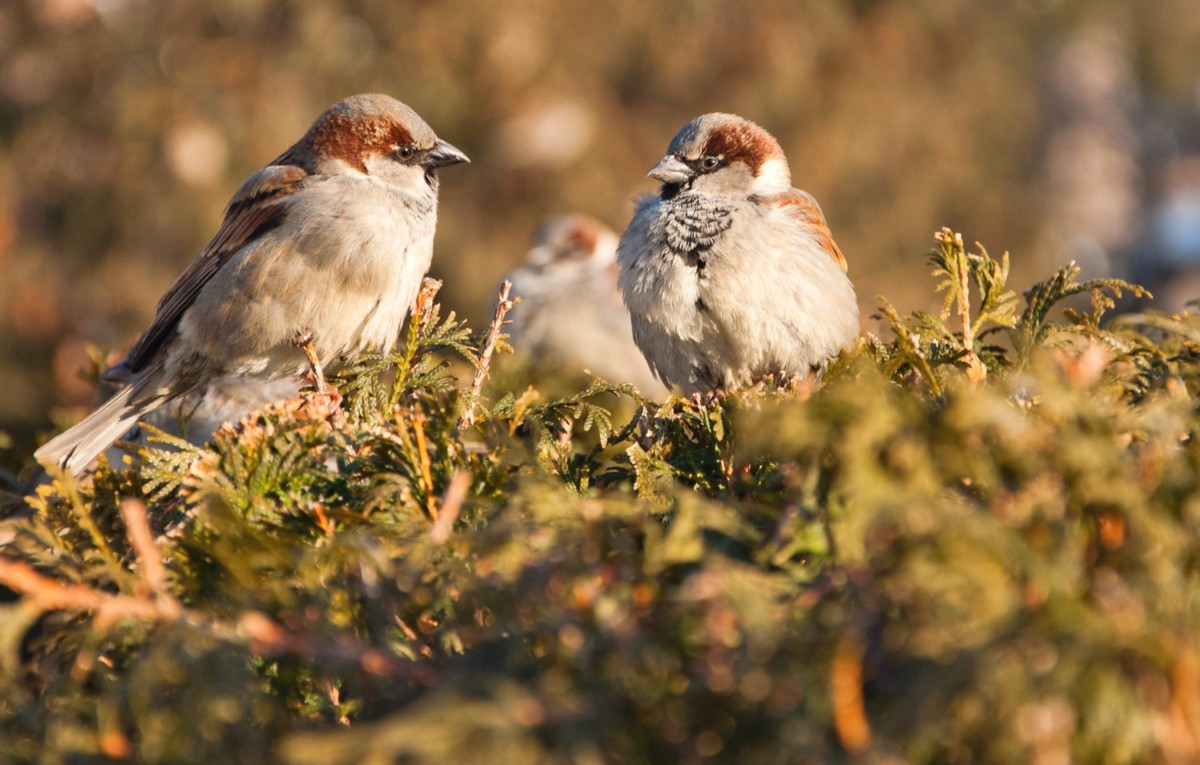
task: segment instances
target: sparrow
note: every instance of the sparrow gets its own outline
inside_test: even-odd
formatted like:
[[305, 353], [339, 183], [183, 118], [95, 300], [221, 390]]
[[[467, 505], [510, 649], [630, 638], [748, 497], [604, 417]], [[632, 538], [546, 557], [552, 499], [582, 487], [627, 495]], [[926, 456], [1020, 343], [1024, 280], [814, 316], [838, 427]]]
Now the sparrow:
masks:
[[125, 358], [106, 377], [128, 383], [116, 395], [81, 422], [48, 442], [34, 454], [40, 462], [61, 465], [76, 475], [141, 418], [169, 401], [204, 395], [207, 387], [233, 379], [259, 381], [265, 386], [309, 372], [319, 390], [325, 390], [323, 366], [347, 364], [369, 347], [391, 348], [430, 265], [437, 214], [438, 168], [469, 161], [465, 154], [440, 138], [410, 107], [387, 95], [355, 95], [330, 107], [318, 117], [301, 139], [244, 182], [227, 204], [220, 230], [159, 301], [152, 323]]
[[671, 140], [666, 155], [648, 174], [662, 183], [659, 194], [641, 197], [618, 245], [619, 285], [631, 315], [633, 336], [654, 373], [666, 384], [688, 395], [747, 387], [768, 377], [793, 380], [821, 373], [831, 358], [854, 344], [860, 330], [858, 304], [845, 259], [832, 236], [818, 203], [810, 194], [792, 187], [790, 168], [779, 142], [759, 125], [733, 114], [709, 113], [689, 121]]
[[654, 397], [666, 392], [654, 377], [633, 340], [629, 314], [617, 290], [617, 234], [600, 220], [578, 212], [545, 219], [535, 230], [525, 264], [504, 277], [513, 284], [511, 294], [522, 298], [519, 306], [510, 314], [509, 339], [516, 352], [524, 355], [538, 368], [555, 371], [586, 369], [610, 381], [633, 384], [642, 394]]

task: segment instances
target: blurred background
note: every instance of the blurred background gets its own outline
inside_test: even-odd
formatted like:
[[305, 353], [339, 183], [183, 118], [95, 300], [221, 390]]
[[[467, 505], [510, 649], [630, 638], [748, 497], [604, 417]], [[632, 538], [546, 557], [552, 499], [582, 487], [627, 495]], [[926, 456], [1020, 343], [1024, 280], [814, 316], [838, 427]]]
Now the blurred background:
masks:
[[791, 161], [794, 183], [817, 196], [851, 265], [867, 328], [881, 292], [903, 311], [933, 307], [924, 260], [934, 230], [945, 224], [1013, 258], [1013, 284], [1020, 287], [1074, 258], [1087, 276], [1124, 275], [1158, 288], [1161, 307], [1174, 309], [1200, 294], [1200, 245], [1200, 0], [798, 0], [643, 2], [639, 0], [529, 0], [522, 2], [383, 0], [8, 0], [0, 4], [0, 427], [0, 466], [25, 462], [39, 434], [91, 407], [94, 390], [80, 375], [92, 353], [121, 354], [148, 323], [159, 295], [216, 231], [224, 203], [243, 179], [293, 142], [322, 109], [353, 92], [384, 91], [408, 103], [474, 162], [445, 172], [433, 274], [445, 280], [441, 301], [480, 327], [490, 312], [497, 279], [524, 260], [531, 233], [546, 216], [580, 210], [621, 231], [636, 195], [653, 189], [645, 174], [683, 122], [705, 111], [734, 111], [761, 123], [779, 139]]

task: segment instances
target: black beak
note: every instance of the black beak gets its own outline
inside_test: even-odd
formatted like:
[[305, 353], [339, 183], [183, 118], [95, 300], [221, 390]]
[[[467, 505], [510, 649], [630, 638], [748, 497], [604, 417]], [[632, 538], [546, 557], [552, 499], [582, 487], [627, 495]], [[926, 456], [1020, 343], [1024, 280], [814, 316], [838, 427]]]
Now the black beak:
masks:
[[422, 164], [427, 170], [462, 163], [470, 163], [469, 158], [463, 152], [447, 142], [439, 139], [434, 146], [426, 154]]

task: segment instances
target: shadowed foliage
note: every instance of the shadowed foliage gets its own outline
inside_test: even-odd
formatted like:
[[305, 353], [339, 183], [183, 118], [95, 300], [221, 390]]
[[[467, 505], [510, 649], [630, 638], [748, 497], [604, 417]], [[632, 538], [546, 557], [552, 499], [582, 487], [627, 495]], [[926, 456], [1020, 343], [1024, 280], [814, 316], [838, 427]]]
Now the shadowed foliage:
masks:
[[438, 309], [420, 311], [403, 347], [363, 362], [338, 381], [347, 396], [339, 412], [300, 398], [221, 431], [209, 447], [146, 448], [120, 471], [103, 466], [89, 485], [62, 478], [42, 486], [3, 526], [0, 579], [14, 594], [0, 612], [0, 734], [11, 762], [648, 762], [1190, 762], [1200, 747], [1200, 636], [1196, 632], [1200, 457], [1195, 441], [1200, 319], [1151, 313], [1103, 319], [1114, 298], [1141, 289], [1115, 280], [1081, 281], [1072, 265], [1017, 295], [1007, 284], [1008, 263], [943, 230], [930, 257], [944, 310], [905, 316], [883, 301], [891, 339], [868, 338], [834, 365], [821, 385], [774, 385], [719, 398], [647, 402], [629, 388], [594, 379], [586, 389], [555, 397], [504, 379], [475, 401], [456, 380], [480, 363], [484, 339]]

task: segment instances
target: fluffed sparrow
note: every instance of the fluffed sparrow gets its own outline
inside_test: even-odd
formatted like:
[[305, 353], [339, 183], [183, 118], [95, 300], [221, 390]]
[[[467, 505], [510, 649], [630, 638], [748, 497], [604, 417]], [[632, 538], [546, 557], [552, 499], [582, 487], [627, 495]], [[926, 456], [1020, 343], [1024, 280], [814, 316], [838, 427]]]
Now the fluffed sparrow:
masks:
[[219, 232], [159, 301], [153, 323], [110, 376], [124, 378], [129, 384], [90, 416], [40, 448], [34, 456], [43, 463], [58, 463], [76, 474], [148, 412], [182, 395], [202, 395], [208, 385], [232, 378], [260, 379], [266, 384], [311, 370], [321, 385], [321, 364], [339, 366], [369, 347], [388, 348], [394, 343], [431, 261], [438, 197], [438, 167], [469, 161], [465, 154], [444, 141], [409, 107], [386, 95], [356, 95], [334, 105], [318, 117], [304, 136], [267, 166], [249, 177], [229, 201]]
[[512, 294], [521, 298], [521, 304], [510, 314], [509, 339], [516, 352], [527, 357], [534, 365], [548, 371], [589, 370], [612, 382], [630, 382], [644, 395], [656, 397], [666, 392], [653, 376], [633, 340], [629, 314], [618, 293], [616, 253], [618, 235], [607, 226], [591, 216], [576, 213], [553, 217], [542, 222], [535, 231], [525, 264], [504, 277], [513, 283]]
[[856, 294], [846, 272], [847, 265], [814, 198], [792, 186], [788, 162], [777, 140], [761, 127], [736, 115], [711, 113], [688, 122], [671, 141], [666, 155], [648, 174], [662, 183], [660, 194], [639, 199], [633, 218], [619, 241], [620, 287], [632, 317], [633, 337], [659, 379], [687, 394], [748, 386], [768, 376], [796, 378], [819, 372], [838, 352], [853, 345], [860, 330]]

